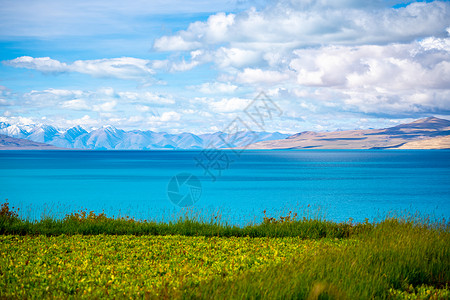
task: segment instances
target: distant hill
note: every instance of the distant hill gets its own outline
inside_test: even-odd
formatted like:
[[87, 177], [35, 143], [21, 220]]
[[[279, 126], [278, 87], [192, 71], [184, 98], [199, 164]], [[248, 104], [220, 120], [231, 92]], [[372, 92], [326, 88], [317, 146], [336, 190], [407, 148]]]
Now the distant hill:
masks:
[[60, 150], [64, 148], [59, 148], [52, 145], [41, 143], [31, 141], [24, 139], [15, 138], [0, 134], [0, 150]]
[[327, 132], [316, 132], [308, 131], [289, 136], [285, 139], [259, 142], [247, 146], [248, 149], [450, 149], [450, 121], [434, 117], [424, 118], [413, 122], [383, 129], [355, 130]]
[[82, 149], [109, 150], [133, 150], [172, 149], [190, 149], [219, 148], [242, 147], [254, 142], [287, 138], [289, 134], [262, 132], [240, 132], [232, 136], [226, 133], [220, 132], [196, 135], [191, 133], [170, 134], [165, 132], [159, 132], [135, 130], [129, 131], [122, 130], [109, 125], [90, 131], [86, 130], [80, 126], [76, 126], [71, 128], [62, 130], [49, 125], [11, 125], [0, 121], [0, 134], [8, 135], [12, 137], [30, 140], [36, 142], [50, 144], [58, 147]]
[[398, 147], [398, 149], [450, 149], [450, 135], [446, 135], [448, 136], [443, 136], [432, 138], [414, 141], [409, 142], [402, 145], [402, 146]]

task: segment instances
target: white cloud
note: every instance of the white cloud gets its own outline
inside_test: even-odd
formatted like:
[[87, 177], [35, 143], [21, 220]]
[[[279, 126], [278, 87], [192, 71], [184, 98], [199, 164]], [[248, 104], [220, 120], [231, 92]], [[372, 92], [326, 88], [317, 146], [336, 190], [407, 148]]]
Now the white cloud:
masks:
[[[424, 50], [438, 50], [450, 52], [450, 39], [448, 38], [441, 38], [429, 37], [425, 39], [419, 42], [419, 43]], [[449, 34], [450, 36], [450, 28], [446, 28]]]
[[126, 100], [140, 103], [145, 104], [145, 103], [150, 104], [148, 103], [155, 104], [161, 106], [174, 104], [175, 100], [170, 97], [172, 96], [169, 96], [161, 95], [146, 91], [144, 92], [132, 92], [126, 91], [128, 92], [119, 92], [117, 93], [120, 98]]
[[[155, 40], [154, 49], [161, 51], [184, 51], [195, 50], [189, 61], [176, 62], [176, 55], [164, 63], [171, 71], [182, 71], [189, 70], [201, 64], [212, 62], [223, 72], [235, 73], [242, 72], [237, 78], [241, 82], [251, 83], [244, 77], [253, 78], [260, 77], [254, 82], [275, 82], [287, 79], [284, 75], [263, 72], [284, 72], [293, 56], [292, 52], [296, 49], [314, 48], [331, 45], [338, 46], [354, 46], [371, 44], [386, 45], [395, 42], [408, 43], [418, 39], [425, 39], [422, 43], [435, 44], [442, 41], [441, 37], [445, 36], [450, 25], [450, 4], [445, 2], [415, 3], [396, 9], [391, 7], [396, 2], [388, 3], [381, 1], [296, 1], [278, 0], [262, 10], [251, 9], [238, 14], [229, 14], [219, 13], [212, 15], [204, 22], [198, 21], [190, 24], [186, 30], [181, 30], [170, 36], [164, 36]], [[323, 74], [310, 72], [304, 76], [304, 81], [312, 85], [322, 85]], [[436, 40], [425, 40], [433, 35]], [[340, 78], [328, 78], [329, 82]], [[273, 80], [269, 80], [270, 75], [275, 75]], [[340, 64], [336, 61], [329, 61], [333, 64]]]
[[170, 59], [162, 60], [154, 60], [152, 63], [152, 68], [162, 70], [169, 72], [181, 72], [190, 70], [199, 65], [208, 62], [212, 61], [212, 57], [210, 52], [202, 50], [195, 50], [190, 52], [190, 59], [186, 60], [183, 56], [181, 59], [176, 59], [168, 60]]
[[170, 106], [176, 103], [171, 95], [166, 95], [158, 94], [146, 91], [117, 91], [108, 87], [93, 91], [50, 89], [39, 91], [33, 90], [18, 97], [23, 104], [29, 109], [43, 108], [62, 111], [86, 111], [91, 110], [99, 113], [106, 113], [118, 110], [129, 112], [138, 111], [142, 113], [149, 113], [154, 114], [157, 108]]
[[180, 120], [181, 118], [180, 114], [174, 111], [169, 111], [171, 112], [165, 112], [159, 117], [157, 117], [159, 120], [163, 122], [176, 121]]
[[22, 96], [28, 105], [32, 107], [38, 107], [53, 106], [58, 105], [62, 102], [71, 100], [75, 100], [81, 98], [88, 98], [92, 96], [92, 93], [79, 90], [50, 89], [48, 89], [41, 91], [33, 90], [27, 93]]
[[413, 90], [402, 93], [381, 92], [371, 91], [369, 93], [357, 90], [353, 91], [346, 91], [342, 101], [344, 108], [349, 111], [357, 111], [362, 113], [371, 114], [371, 113], [389, 115], [413, 115], [418, 113], [427, 114], [438, 114], [441, 112], [446, 112], [450, 110], [450, 91], [446, 90], [439, 90], [432, 92], [424, 90]]
[[172, 62], [171, 64], [170, 71], [174, 72], [183, 71], [187, 71], [192, 69], [198, 65], [200, 64], [200, 62], [195, 60], [191, 60], [190, 62], [186, 62], [184, 59], [179, 62]]
[[155, 41], [154, 46], [155, 49], [162, 51], [185, 51], [193, 49], [198, 48], [202, 45], [200, 42], [189, 42], [185, 40], [180, 36], [163, 36]]
[[96, 77], [111, 77], [123, 79], [141, 79], [149, 77], [156, 72], [151, 68], [152, 62], [148, 60], [129, 57], [114, 58], [110, 59], [86, 60], [78, 60], [70, 64], [63, 63], [48, 57], [35, 58], [27, 56], [23, 56], [12, 60], [3, 61], [3, 64], [18, 68], [24, 68], [36, 70], [45, 73], [77, 72], [90, 75]]
[[[11, 93], [6, 87], [0, 85], [0, 106], [7, 106], [9, 104], [7, 99], [6, 98], [10, 97]], [[3, 98], [4, 96], [5, 98], [5, 99]]]
[[138, 79], [150, 76], [155, 73], [150, 67], [151, 63], [149, 60], [140, 59], [128, 57], [124, 57], [120, 58], [91, 60], [79, 60], [74, 62], [70, 67], [73, 71], [90, 75], [97, 77], [114, 77], [124, 79]]
[[79, 125], [83, 127], [84, 128], [90, 128], [95, 127], [99, 125], [99, 121], [90, 117], [89, 115], [84, 115], [83, 117], [75, 119], [67, 119], [65, 118], [61, 120], [56, 120], [56, 123], [61, 124], [62, 128], [67, 128]]
[[38, 70], [45, 73], [55, 73], [66, 72], [70, 70], [67, 64], [58, 61], [47, 57], [34, 58], [29, 56], [23, 56], [12, 60], [7, 61], [3, 61], [4, 64], [18, 68], [22, 68], [33, 69]]
[[214, 62], [221, 68], [233, 67], [238, 68], [255, 64], [261, 59], [261, 55], [258, 51], [248, 50], [237, 48], [230, 48], [220, 47], [214, 54]]
[[137, 110], [141, 112], [147, 112], [151, 110], [152, 109], [148, 106], [142, 105], [136, 105], [135, 109], [136, 107], [136, 111]]
[[75, 99], [73, 100], [66, 101], [60, 104], [63, 109], [78, 110], [88, 110], [92, 108], [86, 104], [85, 100], [79, 99]]
[[236, 81], [241, 83], [254, 84], [273, 84], [282, 82], [288, 80], [290, 76], [288, 73], [282, 73], [277, 71], [265, 70], [259, 69], [245, 68], [243, 72], [238, 73], [236, 77]]
[[227, 38], [229, 31], [229, 27], [233, 26], [235, 15], [231, 14], [227, 15], [223, 13], [219, 13], [209, 17], [206, 22], [195, 22], [191, 24], [187, 30], [178, 32], [178, 34], [173, 36], [164, 36], [156, 40], [154, 44], [154, 49], [161, 51], [185, 51], [199, 48], [207, 41], [210, 43], [220, 42]]
[[115, 92], [113, 88], [111, 87], [102, 87], [97, 90], [97, 94], [98, 93], [102, 95], [105, 95], [109, 97], [111, 97], [115, 96]]
[[[302, 49], [293, 51], [297, 57], [291, 61], [290, 66], [297, 74], [297, 81], [300, 85], [309, 86], [320, 86], [356, 89], [368, 89], [398, 91], [413, 89], [438, 89], [447, 88], [450, 81], [450, 52], [444, 48], [430, 48], [429, 42], [424, 44], [415, 42], [408, 44], [393, 44], [385, 46], [377, 46], [371, 45], [354, 47], [344, 46], [333, 46], [314, 49]], [[440, 39], [440, 44], [450, 40], [450, 39]]]
[[93, 110], [99, 112], [112, 112], [116, 106], [117, 105], [117, 101], [113, 100], [115, 101], [111, 101], [105, 102], [101, 104], [95, 105], [93, 106]]
[[190, 88], [198, 91], [205, 94], [210, 94], [227, 93], [231, 93], [235, 92], [238, 88], [238, 86], [230, 83], [214, 82], [208, 82], [202, 84], [198, 86], [191, 86]]
[[32, 118], [20, 116], [6, 116], [4, 117], [0, 117], [0, 122], [4, 122], [7, 123], [11, 125], [32, 125], [37, 123], [32, 119]]
[[196, 49], [210, 45], [229, 44], [233, 47], [249, 50], [292, 49], [300, 47], [321, 45], [330, 43], [341, 44], [384, 43], [403, 41], [411, 41], [418, 38], [430, 36], [442, 36], [450, 23], [450, 11], [448, 3], [435, 1], [430, 3], [413, 3], [405, 7], [396, 9], [386, 7], [362, 6], [346, 1], [336, 5], [328, 1], [280, 1], [261, 11], [251, 10], [237, 15], [220, 13], [210, 16], [207, 21], [191, 23], [187, 30], [182, 30], [171, 36], [164, 36], [155, 41], [154, 48], [160, 51], [187, 50]]
[[239, 98], [234, 97], [229, 99], [225, 98], [224, 98], [219, 101], [214, 102], [210, 102], [209, 105], [210, 109], [214, 112], [219, 113], [225, 112], [225, 113], [241, 111], [245, 109], [249, 104], [251, 100]]

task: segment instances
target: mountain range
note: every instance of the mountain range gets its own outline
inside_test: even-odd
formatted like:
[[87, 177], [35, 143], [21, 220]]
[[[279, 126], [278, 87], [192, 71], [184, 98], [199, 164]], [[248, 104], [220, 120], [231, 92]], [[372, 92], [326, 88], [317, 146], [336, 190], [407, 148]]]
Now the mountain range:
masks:
[[235, 135], [220, 132], [196, 135], [191, 133], [170, 134], [165, 132], [159, 132], [135, 130], [129, 131], [121, 130], [109, 125], [88, 132], [82, 126], [77, 126], [64, 130], [48, 125], [11, 125], [0, 121], [0, 134], [19, 139], [25, 139], [35, 142], [49, 144], [57, 147], [66, 148], [102, 150], [135, 150], [174, 149], [194, 149], [244, 147], [252, 142], [255, 142], [287, 138], [289, 134], [262, 132], [240, 132]]
[[77, 126], [64, 130], [48, 125], [11, 125], [0, 121], [0, 149], [77, 149], [110, 150], [196, 149], [215, 148], [277, 149], [450, 149], [450, 121], [434, 117], [430, 117], [409, 123], [382, 129], [352, 130], [328, 132], [320, 132], [306, 131], [292, 135], [279, 133], [259, 132], [239, 132], [234, 135], [221, 132], [197, 135], [190, 133], [171, 134], [164, 132], [143, 131], [139, 130], [126, 131], [107, 125], [89, 132], [80, 126]]
[[410, 123], [397, 125], [393, 127], [382, 129], [354, 130], [327, 132], [317, 132], [307, 131], [292, 135], [284, 139], [257, 142], [247, 146], [246, 149], [450, 149], [450, 121], [434, 117], [424, 118]]

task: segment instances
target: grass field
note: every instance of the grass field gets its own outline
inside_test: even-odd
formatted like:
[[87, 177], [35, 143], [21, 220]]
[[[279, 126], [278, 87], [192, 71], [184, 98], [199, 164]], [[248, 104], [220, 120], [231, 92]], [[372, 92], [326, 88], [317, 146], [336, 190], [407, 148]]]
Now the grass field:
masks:
[[262, 224], [240, 228], [221, 224], [215, 221], [206, 222], [186, 217], [175, 222], [164, 224], [126, 219], [113, 219], [101, 214], [76, 212], [61, 220], [47, 218], [37, 222], [23, 221], [4, 203], [0, 216], [0, 297], [15, 298], [52, 297], [63, 298], [72, 297], [101, 298], [105, 297], [209, 299], [213, 298], [290, 299], [450, 299], [450, 228], [446, 221], [434, 222], [417, 218], [390, 218], [376, 224], [367, 222], [360, 224], [336, 223], [313, 219], [299, 219], [294, 215], [279, 219], [265, 218]]

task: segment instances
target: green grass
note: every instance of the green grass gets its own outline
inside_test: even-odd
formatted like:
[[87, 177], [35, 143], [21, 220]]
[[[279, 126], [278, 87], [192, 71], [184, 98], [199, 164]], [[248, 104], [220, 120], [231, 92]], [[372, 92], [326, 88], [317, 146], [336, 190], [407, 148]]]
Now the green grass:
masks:
[[38, 235], [57, 236], [62, 234], [71, 235], [77, 234], [90, 235], [100, 234], [115, 235], [182, 235], [186, 236], [255, 237], [296, 237], [317, 239], [322, 238], [345, 238], [355, 233], [370, 229], [373, 225], [367, 222], [361, 224], [339, 223], [311, 218], [303, 218], [299, 221], [296, 215], [291, 213], [287, 216], [277, 219], [265, 217], [261, 224], [240, 227], [222, 223], [219, 216], [214, 216], [206, 221], [195, 213], [189, 212], [175, 220], [167, 223], [150, 221], [139, 221], [129, 218], [111, 218], [102, 213], [98, 214], [91, 212], [82, 211], [70, 214], [62, 219], [57, 219], [50, 217], [45, 217], [38, 221], [30, 221], [22, 219], [5, 203], [0, 212], [0, 234], [25, 235]]
[[414, 299], [448, 299], [450, 295], [448, 288], [450, 281], [450, 235], [447, 229], [431, 229], [427, 226], [392, 219], [379, 223], [370, 231], [360, 235], [356, 239], [357, 243], [331, 245], [297, 256], [287, 263], [278, 264], [257, 272], [250, 271], [230, 281], [216, 279], [194, 287], [187, 287], [178, 294], [188, 298], [207, 298], [202, 295], [210, 295], [214, 298], [226, 299], [233, 298], [266, 298], [305, 299], [312, 295], [324, 294], [332, 298], [363, 299], [383, 299], [387, 298]]
[[196, 285], [210, 278], [222, 278], [231, 279], [240, 274], [249, 270], [259, 270], [268, 265], [280, 263], [310, 248], [320, 248], [323, 242], [291, 238], [197, 237], [176, 236], [89, 235], [53, 236], [16, 236], [6, 235], [0, 237], [0, 266], [3, 273], [0, 277], [0, 293], [5, 297], [15, 296], [20, 298], [53, 296], [60, 297], [73, 295], [78, 296], [100, 297], [104, 296], [119, 297], [126, 295], [145, 295], [157, 297], [168, 292], [164, 290], [177, 290], [183, 285]]
[[126, 218], [110, 218], [104, 215], [84, 212], [71, 214], [60, 220], [49, 218], [34, 222], [20, 219], [5, 203], [0, 212], [0, 297], [63, 297], [114, 298], [126, 296], [141, 298], [222, 299], [450, 299], [450, 225], [444, 220], [438, 222], [415, 216], [389, 218], [377, 223], [337, 223], [311, 218], [297, 218], [296, 214], [276, 219], [265, 217], [261, 224], [243, 227], [222, 224], [213, 216], [209, 222], [188, 215], [170, 223], [138, 221]]

